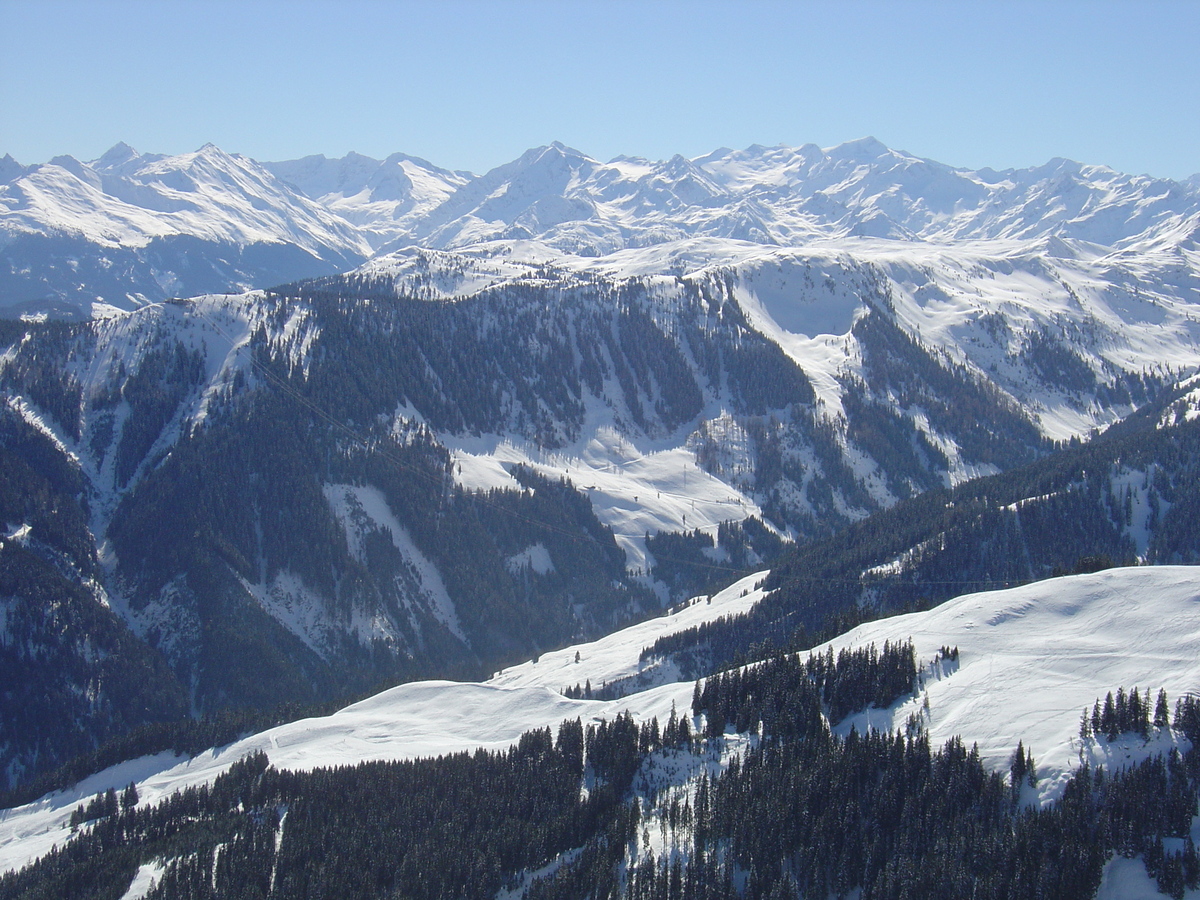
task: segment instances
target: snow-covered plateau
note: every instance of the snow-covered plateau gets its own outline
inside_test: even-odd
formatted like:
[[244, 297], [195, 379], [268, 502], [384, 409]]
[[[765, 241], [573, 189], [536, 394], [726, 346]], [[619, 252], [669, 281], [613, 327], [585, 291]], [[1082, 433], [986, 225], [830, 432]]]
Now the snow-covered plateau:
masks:
[[[1080, 711], [1119, 687], [1153, 693], [1164, 688], [1172, 702], [1200, 684], [1200, 575], [1191, 567], [1135, 567], [1048, 580], [1014, 589], [961, 596], [930, 611], [894, 617], [860, 626], [812, 652], [912, 640], [923, 668], [918, 692], [887, 709], [869, 709], [838, 724], [836, 730], [903, 729], [912, 715], [919, 717], [936, 745], [954, 736], [977, 746], [987, 765], [1004, 772], [1019, 740], [1035, 757], [1039, 781], [1026, 801], [1046, 803], [1057, 798], [1069, 773], [1082, 762], [1114, 769], [1169, 750], [1183, 739], [1153, 729], [1149, 740], [1127, 735], [1110, 744], [1104, 737], [1079, 739]], [[142, 800], [154, 802], [185, 786], [208, 782], [248, 753], [262, 749], [276, 767], [301, 770], [379, 759], [407, 759], [480, 747], [501, 748], [513, 744], [522, 732], [579, 716], [589, 722], [628, 710], [639, 720], [690, 709], [692, 683], [668, 681], [612, 701], [567, 699], [561, 689], [586, 680], [596, 685], [632, 676], [645, 666], [640, 651], [659, 636], [747, 609], [762, 599], [761, 574], [745, 578], [710, 598], [698, 598], [667, 616], [509, 668], [483, 683], [423, 682], [399, 686], [326, 717], [290, 723], [185, 760], [168, 753], [126, 762], [25, 806], [0, 813], [0, 869], [20, 866], [68, 839], [67, 819], [75, 806], [96, 792], [136, 782]], [[1100, 897], [1126, 896], [1139, 885], [1156, 896], [1136, 861], [1118, 860], [1109, 865]], [[942, 646], [958, 647], [958, 662], [935, 661]]]

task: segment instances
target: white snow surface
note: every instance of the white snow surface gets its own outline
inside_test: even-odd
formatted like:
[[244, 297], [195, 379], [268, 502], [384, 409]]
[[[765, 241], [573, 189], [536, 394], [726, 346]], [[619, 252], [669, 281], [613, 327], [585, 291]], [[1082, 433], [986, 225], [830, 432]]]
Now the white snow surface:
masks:
[[919, 661], [930, 662], [942, 646], [959, 647], [960, 661], [926, 670], [922, 693], [887, 710], [868, 710], [851, 717], [837, 727], [843, 734], [851, 728], [902, 729], [911, 713], [920, 715], [925, 694], [931, 710], [923, 719], [934, 747], [957, 735], [968, 745], [976, 742], [985, 764], [1005, 772], [1019, 739], [1033, 754], [1039, 775], [1038, 790], [1042, 802], [1058, 797], [1072, 770], [1084, 759], [1093, 765], [1120, 766], [1170, 748], [1170, 738], [1152, 733], [1149, 741], [1125, 737], [1110, 745], [1103, 738], [1081, 743], [1078, 733], [1081, 712], [1112, 690], [1137, 688], [1152, 699], [1164, 687], [1171, 702], [1200, 688], [1200, 567], [1133, 567], [1048, 580], [1012, 589], [964, 595], [928, 611], [867, 623], [815, 650], [857, 647], [912, 639]]
[[438, 439], [451, 450], [456, 481], [467, 489], [485, 491], [495, 488], [520, 489], [519, 483], [508, 473], [513, 465], [524, 464], [549, 479], [565, 478], [588, 496], [597, 519], [611, 528], [618, 545], [625, 553], [627, 569], [644, 572], [653, 562], [646, 549], [645, 536], [661, 531], [688, 531], [699, 529], [715, 536], [719, 523], [762, 515], [759, 505], [742, 491], [699, 468], [694, 454], [674, 436], [656, 441], [629, 438], [602, 421], [606, 411], [593, 404], [583, 436], [575, 445], [548, 452], [509, 436], [460, 436], [440, 434]]
[[506, 566], [510, 572], [517, 574], [524, 570], [529, 570], [540, 575], [545, 575], [555, 571], [552, 559], [547, 548], [539, 542], [528, 547], [524, 550], [506, 559]]
[[[1157, 882], [1149, 876], [1141, 857], [1130, 859], [1116, 854], [1104, 867], [1101, 884], [1096, 893], [1095, 900], [1159, 900], [1166, 896], [1158, 890]], [[1184, 895], [1191, 900], [1200, 895], [1200, 891], [1187, 890]]]
[[176, 156], [142, 155], [120, 144], [99, 160], [87, 163], [61, 156], [0, 187], [0, 233], [55, 231], [80, 235], [101, 246], [142, 247], [155, 237], [184, 234], [242, 245], [256, 242], [293, 243], [320, 257], [323, 249], [332, 248], [366, 258], [371, 252], [369, 245], [348, 222], [283, 184], [255, 161], [208, 144], [195, 152]]
[[160, 861], [155, 860], [140, 866], [126, 893], [122, 896], [121, 900], [142, 900], [155, 885], [165, 871], [165, 865]]
[[[943, 645], [959, 647], [960, 663], [926, 668], [923, 689], [930, 702], [925, 721], [934, 745], [956, 735], [978, 746], [987, 764], [1004, 771], [1019, 739], [1034, 755], [1040, 781], [1026, 801], [1045, 802], [1057, 796], [1081, 756], [1095, 765], [1121, 766], [1170, 748], [1174, 739], [1166, 735], [1080, 743], [1077, 732], [1081, 709], [1121, 686], [1155, 694], [1164, 687], [1172, 701], [1200, 684], [1200, 569], [1188, 567], [1138, 567], [1050, 580], [1013, 589], [962, 596], [932, 610], [866, 624], [829, 643], [835, 649], [911, 639], [923, 664], [929, 664]], [[668, 717], [673, 703], [681, 712], [691, 703], [691, 682], [667, 683], [615, 701], [568, 700], [557, 689], [590, 679], [594, 686], [638, 673], [640, 650], [661, 635], [745, 609], [760, 599], [762, 573], [742, 580], [705, 602], [702, 598], [669, 616], [639, 624], [595, 642], [563, 649], [501, 672], [485, 683], [423, 682], [399, 686], [326, 717], [287, 724], [184, 761], [166, 753], [121, 764], [28, 805], [0, 813], [0, 870], [25, 864], [69, 836], [65, 825], [74, 806], [98, 791], [136, 781], [142, 802], [153, 802], [186, 785], [208, 782], [249, 751], [264, 750], [277, 767], [302, 770], [374, 759], [404, 759], [485, 747], [508, 747], [525, 731], [579, 716], [588, 721], [628, 710], [638, 717]], [[923, 704], [912, 697], [887, 710], [870, 710], [839, 724], [838, 728], [900, 728]], [[1133, 865], [1118, 862], [1107, 867], [1102, 897], [1137, 896], [1120, 891], [1146, 888]]]
[[402, 238], [420, 218], [429, 213], [473, 177], [468, 173], [447, 171], [418, 158], [396, 153], [381, 162], [354, 152], [340, 159], [328, 159], [321, 154], [297, 160], [261, 164], [286, 183], [295, 187], [330, 211], [360, 228], [366, 240], [374, 247]]
[[691, 683], [670, 683], [617, 701], [569, 700], [557, 692], [568, 682], [591, 680], [594, 685], [635, 674], [642, 668], [639, 652], [657, 638], [720, 616], [747, 610], [763, 596], [755, 586], [763, 575], [754, 575], [737, 582], [708, 601], [696, 603], [674, 614], [644, 622], [593, 643], [544, 654], [539, 660], [511, 668], [485, 683], [419, 682], [398, 686], [328, 716], [290, 723], [184, 760], [169, 752], [123, 763], [25, 806], [0, 812], [0, 872], [24, 865], [69, 838], [68, 821], [74, 806], [111, 786], [121, 790], [131, 781], [138, 783], [139, 803], [153, 803], [188, 785], [208, 783], [245, 755], [262, 749], [279, 768], [303, 770], [375, 760], [411, 759], [480, 748], [506, 749], [532, 728], [555, 727], [564, 719], [581, 717], [587, 722], [628, 710], [639, 718], [657, 717], [666, 722], [673, 704], [682, 711], [691, 703]]

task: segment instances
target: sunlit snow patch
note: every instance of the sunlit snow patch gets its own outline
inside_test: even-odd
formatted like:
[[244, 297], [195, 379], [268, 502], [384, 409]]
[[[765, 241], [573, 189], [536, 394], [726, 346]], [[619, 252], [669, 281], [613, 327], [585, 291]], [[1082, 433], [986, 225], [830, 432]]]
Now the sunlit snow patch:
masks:
[[587, 494], [596, 517], [611, 529], [618, 546], [625, 552], [627, 569], [644, 572], [653, 564], [645, 545], [646, 534], [699, 530], [715, 535], [719, 523], [763, 515], [758, 505], [742, 492], [699, 468], [694, 453], [686, 447], [648, 448], [643, 450], [611, 428], [601, 427], [573, 447], [554, 452], [544, 451], [501, 437], [459, 438], [443, 435], [438, 438], [450, 448], [456, 481], [469, 490], [522, 489], [511, 473], [512, 465], [526, 465], [547, 479], [567, 478], [576, 489]]

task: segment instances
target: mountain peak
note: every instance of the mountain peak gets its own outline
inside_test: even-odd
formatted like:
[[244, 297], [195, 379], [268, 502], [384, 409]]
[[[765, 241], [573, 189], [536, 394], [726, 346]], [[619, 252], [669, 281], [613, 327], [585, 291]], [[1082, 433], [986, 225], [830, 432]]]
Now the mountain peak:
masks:
[[238, 158], [236, 154], [230, 154], [222, 149], [214, 143], [208, 141], [191, 156], [199, 158], [209, 159], [230, 160]]
[[[523, 153], [517, 160], [494, 169], [488, 173], [488, 178], [513, 178], [526, 179], [532, 177], [550, 178], [552, 182], [557, 183], [582, 167], [587, 166], [599, 166], [600, 164], [585, 154], [557, 141], [550, 144], [532, 148]], [[565, 188], [566, 182], [562, 181], [559, 188]]]
[[57, 166], [69, 172], [78, 177], [89, 181], [95, 178], [94, 172], [89, 176], [90, 168], [72, 156], [68, 155], [61, 155], [53, 158], [49, 161], [49, 165]]
[[891, 152], [890, 148], [872, 136], [862, 138], [842, 143], [825, 151], [831, 156], [858, 161], [868, 162], [879, 158]]
[[132, 147], [124, 142], [117, 142], [96, 161], [97, 166], [106, 168], [122, 164], [141, 155]]
[[9, 154], [6, 153], [0, 160], [0, 184], [7, 183], [23, 175], [27, 171], [26, 167], [22, 165]]
[[535, 160], [540, 160], [548, 158], [559, 158], [576, 161], [587, 161], [592, 159], [588, 155], [569, 146], [559, 141], [555, 140], [548, 145], [537, 148], [533, 151]]

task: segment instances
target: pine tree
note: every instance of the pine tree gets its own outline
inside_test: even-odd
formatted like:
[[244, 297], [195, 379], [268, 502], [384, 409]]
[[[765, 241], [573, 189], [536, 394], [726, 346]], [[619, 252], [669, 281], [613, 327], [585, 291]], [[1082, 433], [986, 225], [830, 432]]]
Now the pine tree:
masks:
[[1159, 692], [1155, 709], [1153, 723], [1155, 727], [1162, 728], [1168, 728], [1170, 723], [1169, 716], [1169, 710], [1167, 694], [1165, 688], [1161, 688]]
[[1110, 742], [1115, 740], [1120, 733], [1120, 725], [1117, 718], [1116, 709], [1111, 690], [1106, 696], [1101, 719], [1102, 727]]
[[1185, 884], [1188, 889], [1194, 890], [1200, 887], [1200, 857], [1198, 857], [1196, 848], [1190, 833], [1186, 838], [1182, 861]]
[[1011, 788], [1014, 799], [1019, 796], [1021, 784], [1025, 780], [1028, 770], [1028, 757], [1022, 741], [1020, 741], [1014, 753], [1010, 764]]

